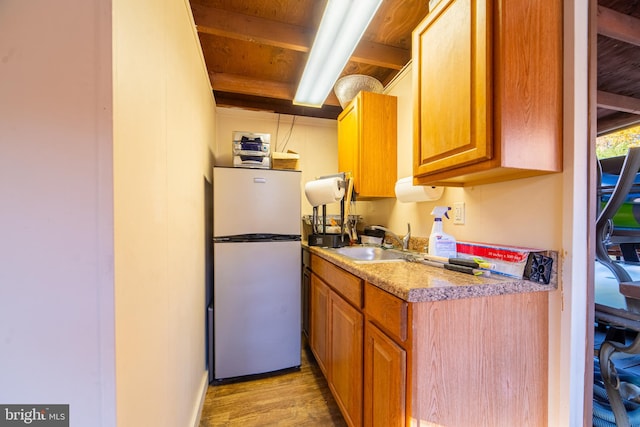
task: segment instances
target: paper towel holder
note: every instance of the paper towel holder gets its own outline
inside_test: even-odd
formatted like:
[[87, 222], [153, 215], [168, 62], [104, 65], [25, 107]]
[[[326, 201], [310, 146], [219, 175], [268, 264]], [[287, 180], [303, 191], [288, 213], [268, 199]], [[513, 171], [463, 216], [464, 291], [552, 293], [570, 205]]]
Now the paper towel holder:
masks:
[[413, 185], [413, 177], [409, 176], [398, 180], [395, 185], [395, 194], [398, 201], [402, 203], [416, 202], [433, 201], [440, 199], [444, 191], [444, 187], [425, 185], [427, 186], [417, 185]]
[[[345, 197], [348, 192], [347, 190], [340, 200], [340, 208], [341, 230], [339, 234], [326, 232], [326, 204], [322, 204], [322, 229], [318, 230], [318, 206], [313, 206], [312, 225], [312, 232], [308, 237], [308, 242], [309, 246], [316, 246], [337, 248], [349, 245], [350, 239], [344, 239], [345, 209]], [[339, 178], [338, 187], [346, 189], [353, 185], [350, 174], [346, 174], [344, 172], [336, 174], [319, 177], [318, 180], [332, 178]]]
[[[313, 207], [317, 207], [323, 205], [340, 201], [344, 196], [346, 188], [345, 175], [344, 173], [322, 176], [306, 183], [305, 186], [305, 195], [308, 201]], [[320, 188], [321, 196], [313, 192], [318, 190], [318, 186]], [[325, 190], [329, 192], [328, 194], [324, 194]], [[337, 186], [333, 186], [334, 181]], [[341, 190], [338, 192], [335, 190]]]

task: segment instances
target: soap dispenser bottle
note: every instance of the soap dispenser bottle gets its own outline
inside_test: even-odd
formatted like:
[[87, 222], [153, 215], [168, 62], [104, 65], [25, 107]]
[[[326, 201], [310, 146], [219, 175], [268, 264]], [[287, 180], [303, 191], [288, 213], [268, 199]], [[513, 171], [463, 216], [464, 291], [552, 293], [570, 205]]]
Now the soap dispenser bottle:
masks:
[[443, 232], [442, 217], [444, 216], [449, 219], [448, 212], [452, 207], [442, 206], [436, 206], [431, 213], [434, 217], [434, 221], [429, 239], [428, 254], [434, 256], [449, 258], [456, 258], [457, 252], [456, 241], [454, 237], [448, 234]]

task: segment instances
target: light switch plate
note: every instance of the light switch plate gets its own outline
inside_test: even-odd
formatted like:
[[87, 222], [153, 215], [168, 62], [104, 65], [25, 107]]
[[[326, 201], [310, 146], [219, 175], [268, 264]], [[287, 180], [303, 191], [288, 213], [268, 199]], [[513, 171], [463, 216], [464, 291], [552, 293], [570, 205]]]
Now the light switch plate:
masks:
[[464, 202], [457, 202], [453, 204], [453, 223], [456, 224], [461, 224], [459, 225], [465, 224], [465, 206]]

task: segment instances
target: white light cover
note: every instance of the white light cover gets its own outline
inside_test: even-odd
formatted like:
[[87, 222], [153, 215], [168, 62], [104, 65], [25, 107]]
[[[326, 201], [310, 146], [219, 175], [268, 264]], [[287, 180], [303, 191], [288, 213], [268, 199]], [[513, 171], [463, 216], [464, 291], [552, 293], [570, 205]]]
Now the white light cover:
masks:
[[329, 0], [325, 10], [305, 68], [293, 102], [294, 104], [315, 107], [321, 107], [326, 99], [380, 5], [383, 0]]

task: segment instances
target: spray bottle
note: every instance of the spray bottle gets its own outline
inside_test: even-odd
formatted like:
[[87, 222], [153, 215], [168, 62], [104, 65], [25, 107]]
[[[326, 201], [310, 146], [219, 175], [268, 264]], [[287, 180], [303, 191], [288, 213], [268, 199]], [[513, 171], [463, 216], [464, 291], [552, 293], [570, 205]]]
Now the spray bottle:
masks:
[[449, 218], [447, 212], [452, 208], [445, 206], [436, 206], [431, 213], [434, 217], [434, 221], [429, 239], [428, 254], [433, 256], [437, 256], [449, 258], [456, 258], [457, 252], [456, 241], [454, 237], [443, 232], [442, 220], [442, 216]]

